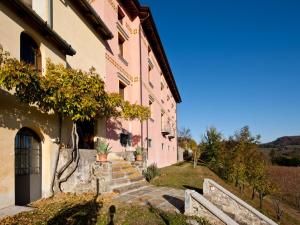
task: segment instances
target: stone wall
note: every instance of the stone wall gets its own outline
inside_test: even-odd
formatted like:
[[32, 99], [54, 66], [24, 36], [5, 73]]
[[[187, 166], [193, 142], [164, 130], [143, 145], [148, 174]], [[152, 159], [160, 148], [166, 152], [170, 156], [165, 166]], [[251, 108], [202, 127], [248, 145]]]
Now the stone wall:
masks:
[[182, 148], [178, 146], [178, 154], [177, 161], [180, 162], [184, 161], [184, 151], [186, 151]]
[[263, 225], [277, 225], [276, 223], [246, 203], [242, 200], [237, 197], [212, 180], [208, 179], [205, 179], [203, 185], [203, 196], [207, 199], [231, 217], [240, 224]]
[[185, 214], [189, 216], [196, 216], [204, 218], [208, 220], [211, 224], [218, 225], [238, 225], [237, 223], [210, 202], [201, 195], [198, 193], [192, 190], [186, 190], [185, 193]]
[[143, 173], [146, 167], [146, 162], [144, 161], [135, 161], [131, 162], [131, 165], [138, 170], [140, 174], [144, 174]]
[[[110, 189], [110, 185], [112, 177], [112, 166], [111, 162], [107, 162], [103, 163], [96, 162], [96, 150], [90, 150], [80, 149], [80, 159], [78, 167], [71, 177], [66, 182], [62, 184], [62, 188], [64, 192], [80, 193], [91, 192], [97, 192], [102, 193], [111, 191]], [[67, 162], [70, 156], [71, 149], [63, 149], [61, 153], [58, 166], [60, 167]], [[67, 170], [72, 170], [72, 165], [69, 169]]]

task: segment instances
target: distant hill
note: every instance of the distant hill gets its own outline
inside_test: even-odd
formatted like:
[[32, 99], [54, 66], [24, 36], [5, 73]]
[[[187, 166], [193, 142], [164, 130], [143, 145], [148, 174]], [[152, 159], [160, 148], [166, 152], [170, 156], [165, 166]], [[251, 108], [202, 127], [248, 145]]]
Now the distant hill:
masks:
[[274, 141], [268, 143], [262, 144], [259, 146], [262, 148], [277, 148], [291, 146], [300, 146], [300, 136], [284, 136], [279, 138]]
[[300, 166], [300, 136], [285, 136], [279, 138], [272, 142], [261, 144], [260, 147], [261, 150], [265, 155], [272, 163], [273, 164], [275, 164], [283, 166]]

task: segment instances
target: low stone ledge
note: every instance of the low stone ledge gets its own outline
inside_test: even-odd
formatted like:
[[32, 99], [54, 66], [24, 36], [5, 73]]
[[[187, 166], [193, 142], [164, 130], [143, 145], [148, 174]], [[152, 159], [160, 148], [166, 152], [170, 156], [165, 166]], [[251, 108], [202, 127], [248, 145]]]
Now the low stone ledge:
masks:
[[278, 225], [276, 223], [245, 202], [221, 186], [214, 181], [210, 179], [204, 179], [203, 188], [203, 193], [204, 197], [217, 206], [226, 213], [232, 217], [236, 221], [240, 224], [263, 225]]
[[206, 199], [201, 195], [195, 191], [191, 190], [186, 190], [185, 193], [185, 214], [189, 216], [197, 216], [205, 218], [215, 225], [239, 225], [235, 221]]
[[145, 162], [143, 161], [134, 161], [130, 163], [132, 164], [131, 165], [138, 170], [141, 175], [142, 175], [146, 167]]
[[[96, 162], [96, 150], [89, 150], [79, 149], [80, 158], [77, 169], [75, 171], [66, 182], [62, 184], [62, 190], [65, 192], [77, 193], [94, 192], [94, 193], [98, 192], [99, 194], [111, 191], [111, 185], [110, 185], [112, 178], [112, 162]], [[62, 149], [61, 155], [59, 161], [58, 168], [60, 168], [70, 159], [70, 155], [71, 149]], [[70, 171], [75, 167], [71, 166], [65, 171], [68, 172]]]

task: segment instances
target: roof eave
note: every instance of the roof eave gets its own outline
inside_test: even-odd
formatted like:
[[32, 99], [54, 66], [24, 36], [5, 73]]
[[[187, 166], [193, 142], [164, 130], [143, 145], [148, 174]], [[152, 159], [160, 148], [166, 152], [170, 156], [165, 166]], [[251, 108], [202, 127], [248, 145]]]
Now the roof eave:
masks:
[[24, 3], [18, 0], [11, 0], [9, 1], [3, 1], [4, 5], [5, 4], [13, 10], [17, 11], [19, 16], [27, 16], [31, 18], [31, 20], [24, 20], [25, 22], [31, 26], [36, 28], [36, 32], [37, 31], [49, 41], [55, 45], [60, 51], [67, 55], [71, 55], [72, 56], [76, 54], [76, 51], [58, 34], [33, 10], [25, 5]]
[[139, 13], [141, 5], [140, 4], [138, 0], [119, 0], [119, 2], [123, 7], [124, 9], [127, 13], [131, 20], [133, 20], [140, 15], [139, 14]]
[[176, 100], [176, 104], [182, 102], [182, 100], [176, 84], [176, 82], [169, 63], [164, 49], [159, 35], [153, 18], [150, 10], [149, 7], [141, 7], [139, 16], [140, 16], [142, 23], [142, 27], [145, 33], [156, 58], [158, 59], [158, 62], [166, 79], [171, 90], [175, 100]]
[[74, 0], [69, 2], [76, 6], [77, 10], [85, 16], [85, 18], [90, 24], [97, 34], [98, 32], [102, 38], [102, 39], [107, 40], [109, 40], [113, 38], [114, 37], [112, 32], [110, 30], [105, 24], [98, 14], [90, 4], [90, 3], [85, 0]]

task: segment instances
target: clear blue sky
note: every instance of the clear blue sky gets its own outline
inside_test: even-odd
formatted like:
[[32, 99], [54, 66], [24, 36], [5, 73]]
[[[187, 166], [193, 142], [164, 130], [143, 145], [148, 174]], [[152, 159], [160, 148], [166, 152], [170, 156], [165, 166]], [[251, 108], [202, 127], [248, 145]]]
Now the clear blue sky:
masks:
[[287, 135], [300, 135], [300, 0], [195, 0], [191, 1], [157, 0], [140, 0], [144, 4], [150, 6], [183, 100], [178, 109], [178, 117], [179, 127], [189, 127], [195, 139], [199, 140], [206, 128], [212, 125], [221, 131], [226, 137], [245, 125], [249, 125], [254, 134], [261, 134], [263, 142], [270, 141], [280, 136]]

